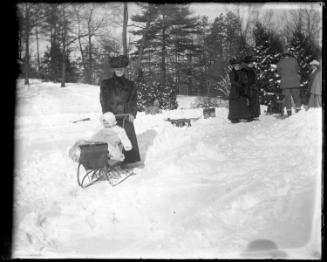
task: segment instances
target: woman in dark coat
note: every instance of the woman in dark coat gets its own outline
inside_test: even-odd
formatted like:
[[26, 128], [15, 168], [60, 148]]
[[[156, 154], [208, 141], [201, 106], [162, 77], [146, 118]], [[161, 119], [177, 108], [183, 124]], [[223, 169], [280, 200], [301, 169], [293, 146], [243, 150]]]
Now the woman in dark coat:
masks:
[[[125, 69], [129, 62], [127, 56], [119, 56], [117, 57], [113, 57], [110, 61], [111, 66], [114, 70], [113, 77], [106, 79], [101, 83], [100, 92], [100, 101], [103, 113], [107, 112], [111, 112], [116, 115], [117, 114], [130, 114], [126, 122], [125, 120], [124, 128], [132, 144], [132, 150], [128, 151], [123, 151], [125, 158], [123, 164], [127, 164], [136, 162], [140, 161], [140, 155], [136, 136], [133, 122], [136, 117], [137, 111], [137, 91], [135, 86], [133, 82], [129, 80], [124, 77]], [[117, 122], [119, 126], [123, 126], [123, 120], [118, 118], [117, 117]]]
[[229, 111], [228, 118], [232, 123], [236, 123], [240, 122], [240, 119], [250, 119], [251, 116], [249, 111], [248, 104], [247, 106], [248, 101], [244, 93], [244, 91], [243, 87], [240, 82], [240, 81], [242, 77], [242, 73], [240, 69], [240, 61], [235, 59], [231, 59], [230, 62], [231, 66], [233, 67], [229, 74], [229, 75], [231, 86], [229, 97]]
[[249, 101], [249, 110], [252, 118], [258, 118], [260, 114], [259, 89], [258, 91], [257, 80], [253, 62], [256, 61], [250, 56], [246, 56], [243, 60], [244, 65], [241, 71], [245, 74], [242, 80], [242, 83], [244, 87], [245, 91], [245, 95], [248, 97]]

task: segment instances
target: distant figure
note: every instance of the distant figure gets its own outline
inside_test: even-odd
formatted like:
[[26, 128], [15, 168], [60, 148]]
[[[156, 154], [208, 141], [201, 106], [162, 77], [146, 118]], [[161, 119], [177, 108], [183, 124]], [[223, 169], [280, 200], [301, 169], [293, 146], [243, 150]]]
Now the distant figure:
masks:
[[281, 87], [285, 100], [285, 106], [287, 111], [287, 115], [291, 117], [292, 111], [292, 104], [291, 99], [293, 98], [295, 104], [295, 108], [296, 112], [299, 112], [301, 108], [300, 87], [300, 82], [301, 78], [299, 74], [300, 68], [296, 59], [289, 53], [284, 53], [282, 59], [278, 62], [277, 67], [277, 72], [281, 78], [280, 89]]
[[248, 105], [249, 105], [249, 101], [245, 94], [244, 89], [240, 81], [242, 77], [242, 74], [240, 65], [241, 61], [236, 59], [231, 59], [230, 64], [232, 68], [229, 74], [229, 77], [231, 85], [229, 97], [229, 108], [228, 119], [233, 123], [239, 123], [241, 119], [245, 119], [250, 120], [251, 116]]
[[258, 90], [256, 73], [254, 68], [254, 64], [255, 60], [252, 56], [245, 56], [242, 62], [244, 63], [243, 68], [240, 70], [244, 73], [244, 77], [242, 78], [243, 82], [242, 83], [245, 91], [245, 95], [248, 97], [249, 101], [249, 110], [252, 118], [258, 118], [260, 114], [260, 113], [259, 90]]
[[310, 64], [312, 68], [312, 73], [311, 73], [309, 82], [310, 96], [308, 105], [308, 109], [312, 107], [321, 107], [322, 105], [322, 68], [321, 64], [317, 60], [313, 60]]
[[145, 114], [150, 114], [152, 115], [157, 114], [163, 112], [160, 109], [160, 104], [158, 99], [155, 99], [152, 104], [152, 105], [146, 107], [145, 110]]

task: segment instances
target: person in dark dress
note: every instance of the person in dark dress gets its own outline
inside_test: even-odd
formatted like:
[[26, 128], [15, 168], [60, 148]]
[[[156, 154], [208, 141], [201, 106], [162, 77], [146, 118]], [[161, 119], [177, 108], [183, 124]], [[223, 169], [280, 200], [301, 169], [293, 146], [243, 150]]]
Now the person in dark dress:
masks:
[[127, 56], [123, 55], [111, 58], [109, 62], [114, 71], [114, 73], [112, 77], [102, 81], [100, 88], [100, 102], [102, 109], [102, 113], [111, 112], [116, 115], [119, 114], [128, 114], [127, 122], [117, 117], [117, 124], [125, 129], [126, 133], [132, 144], [132, 150], [128, 151], [123, 151], [125, 158], [123, 165], [139, 162], [141, 160], [140, 157], [139, 149], [136, 135], [133, 122], [137, 114], [137, 91], [133, 82], [125, 78], [124, 74], [129, 62]]
[[247, 120], [251, 118], [248, 105], [248, 100], [244, 93], [244, 89], [240, 81], [243, 78], [242, 73], [240, 66], [241, 61], [236, 59], [231, 59], [230, 62], [232, 69], [229, 74], [231, 86], [229, 97], [229, 108], [228, 119], [233, 123], [238, 123], [242, 119]]
[[254, 64], [255, 60], [252, 56], [245, 56], [242, 62], [243, 62], [243, 68], [240, 70], [242, 71], [244, 76], [242, 80], [242, 85], [244, 86], [245, 94], [248, 97], [249, 101], [249, 109], [251, 116], [252, 119], [258, 118], [260, 115], [260, 110], [259, 93], [259, 89], [258, 89], [256, 73], [254, 68]]

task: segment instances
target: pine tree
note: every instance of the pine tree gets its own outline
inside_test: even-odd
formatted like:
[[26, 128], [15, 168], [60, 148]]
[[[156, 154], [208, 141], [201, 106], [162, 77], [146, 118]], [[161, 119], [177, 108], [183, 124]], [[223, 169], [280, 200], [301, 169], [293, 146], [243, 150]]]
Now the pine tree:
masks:
[[231, 59], [229, 58], [241, 56], [240, 55], [243, 50], [243, 46], [241, 45], [242, 41], [240, 40], [241, 38], [241, 22], [239, 17], [234, 13], [230, 11], [226, 14], [226, 15], [224, 20], [226, 33], [225, 32], [224, 51], [224, 55], [225, 55], [224, 59], [226, 62], [230, 60]]
[[282, 44], [277, 34], [270, 30], [266, 28], [259, 22], [257, 22], [254, 28], [253, 33], [255, 41], [255, 46], [254, 50], [256, 54], [258, 75], [257, 81], [258, 87], [260, 91], [260, 103], [266, 105], [272, 106], [276, 104], [278, 98], [281, 92], [279, 85], [280, 80], [278, 76], [276, 75], [275, 70], [272, 66], [278, 62], [280, 58], [283, 49]]
[[245, 46], [242, 38], [241, 29], [241, 22], [239, 16], [230, 11], [225, 15], [221, 13], [214, 21], [210, 28], [209, 36], [207, 36], [206, 47], [208, 51], [208, 75], [207, 73], [208, 86], [207, 95], [212, 96], [217, 96], [225, 98], [228, 96], [230, 86], [228, 77], [229, 69], [229, 60], [233, 57], [241, 58], [249, 51], [249, 47]]
[[209, 26], [208, 17], [204, 16], [205, 17], [202, 17], [200, 22], [197, 26], [198, 32], [199, 30], [198, 39], [198, 43], [200, 47], [198, 57], [198, 62], [196, 66], [194, 74], [198, 80], [199, 84], [198, 90], [198, 94], [196, 95], [202, 95], [206, 94], [208, 82], [207, 80], [208, 76], [209, 57], [208, 50], [207, 37], [209, 34]]
[[[136, 22], [146, 24], [141, 30], [135, 31], [136, 34], [147, 38], [145, 43], [143, 38], [135, 43], [139, 50], [131, 56], [136, 57], [142, 50], [142, 55], [141, 68], [143, 69], [142, 76], [144, 80], [139, 89], [149, 93], [142, 97], [148, 97], [148, 94], [153, 94], [157, 98], [161, 99], [161, 105], [171, 109], [177, 107], [176, 98], [179, 81], [182, 77], [177, 76], [180, 73], [184, 75], [190, 74], [185, 67], [190, 65], [186, 63], [182, 65], [182, 61], [187, 58], [192, 60], [192, 58], [198, 50], [193, 41], [193, 36], [195, 33], [195, 25], [196, 19], [191, 17], [190, 12], [187, 5], [173, 5], [165, 4], [161, 5], [147, 5], [141, 15], [132, 17], [132, 20]], [[156, 92], [152, 91], [153, 87], [156, 87]], [[149, 87], [145, 89], [144, 85]], [[146, 104], [148, 101], [144, 101]]]

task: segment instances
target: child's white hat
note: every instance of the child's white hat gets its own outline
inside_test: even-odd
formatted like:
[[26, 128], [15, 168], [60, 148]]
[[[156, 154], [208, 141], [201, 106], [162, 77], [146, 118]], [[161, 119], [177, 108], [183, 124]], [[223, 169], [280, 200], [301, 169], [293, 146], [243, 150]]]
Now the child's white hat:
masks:
[[103, 114], [100, 118], [101, 122], [105, 121], [111, 126], [117, 125], [116, 124], [117, 122], [115, 116], [112, 112], [107, 112]]
[[310, 62], [310, 65], [319, 65], [319, 62], [316, 60], [314, 60]]

